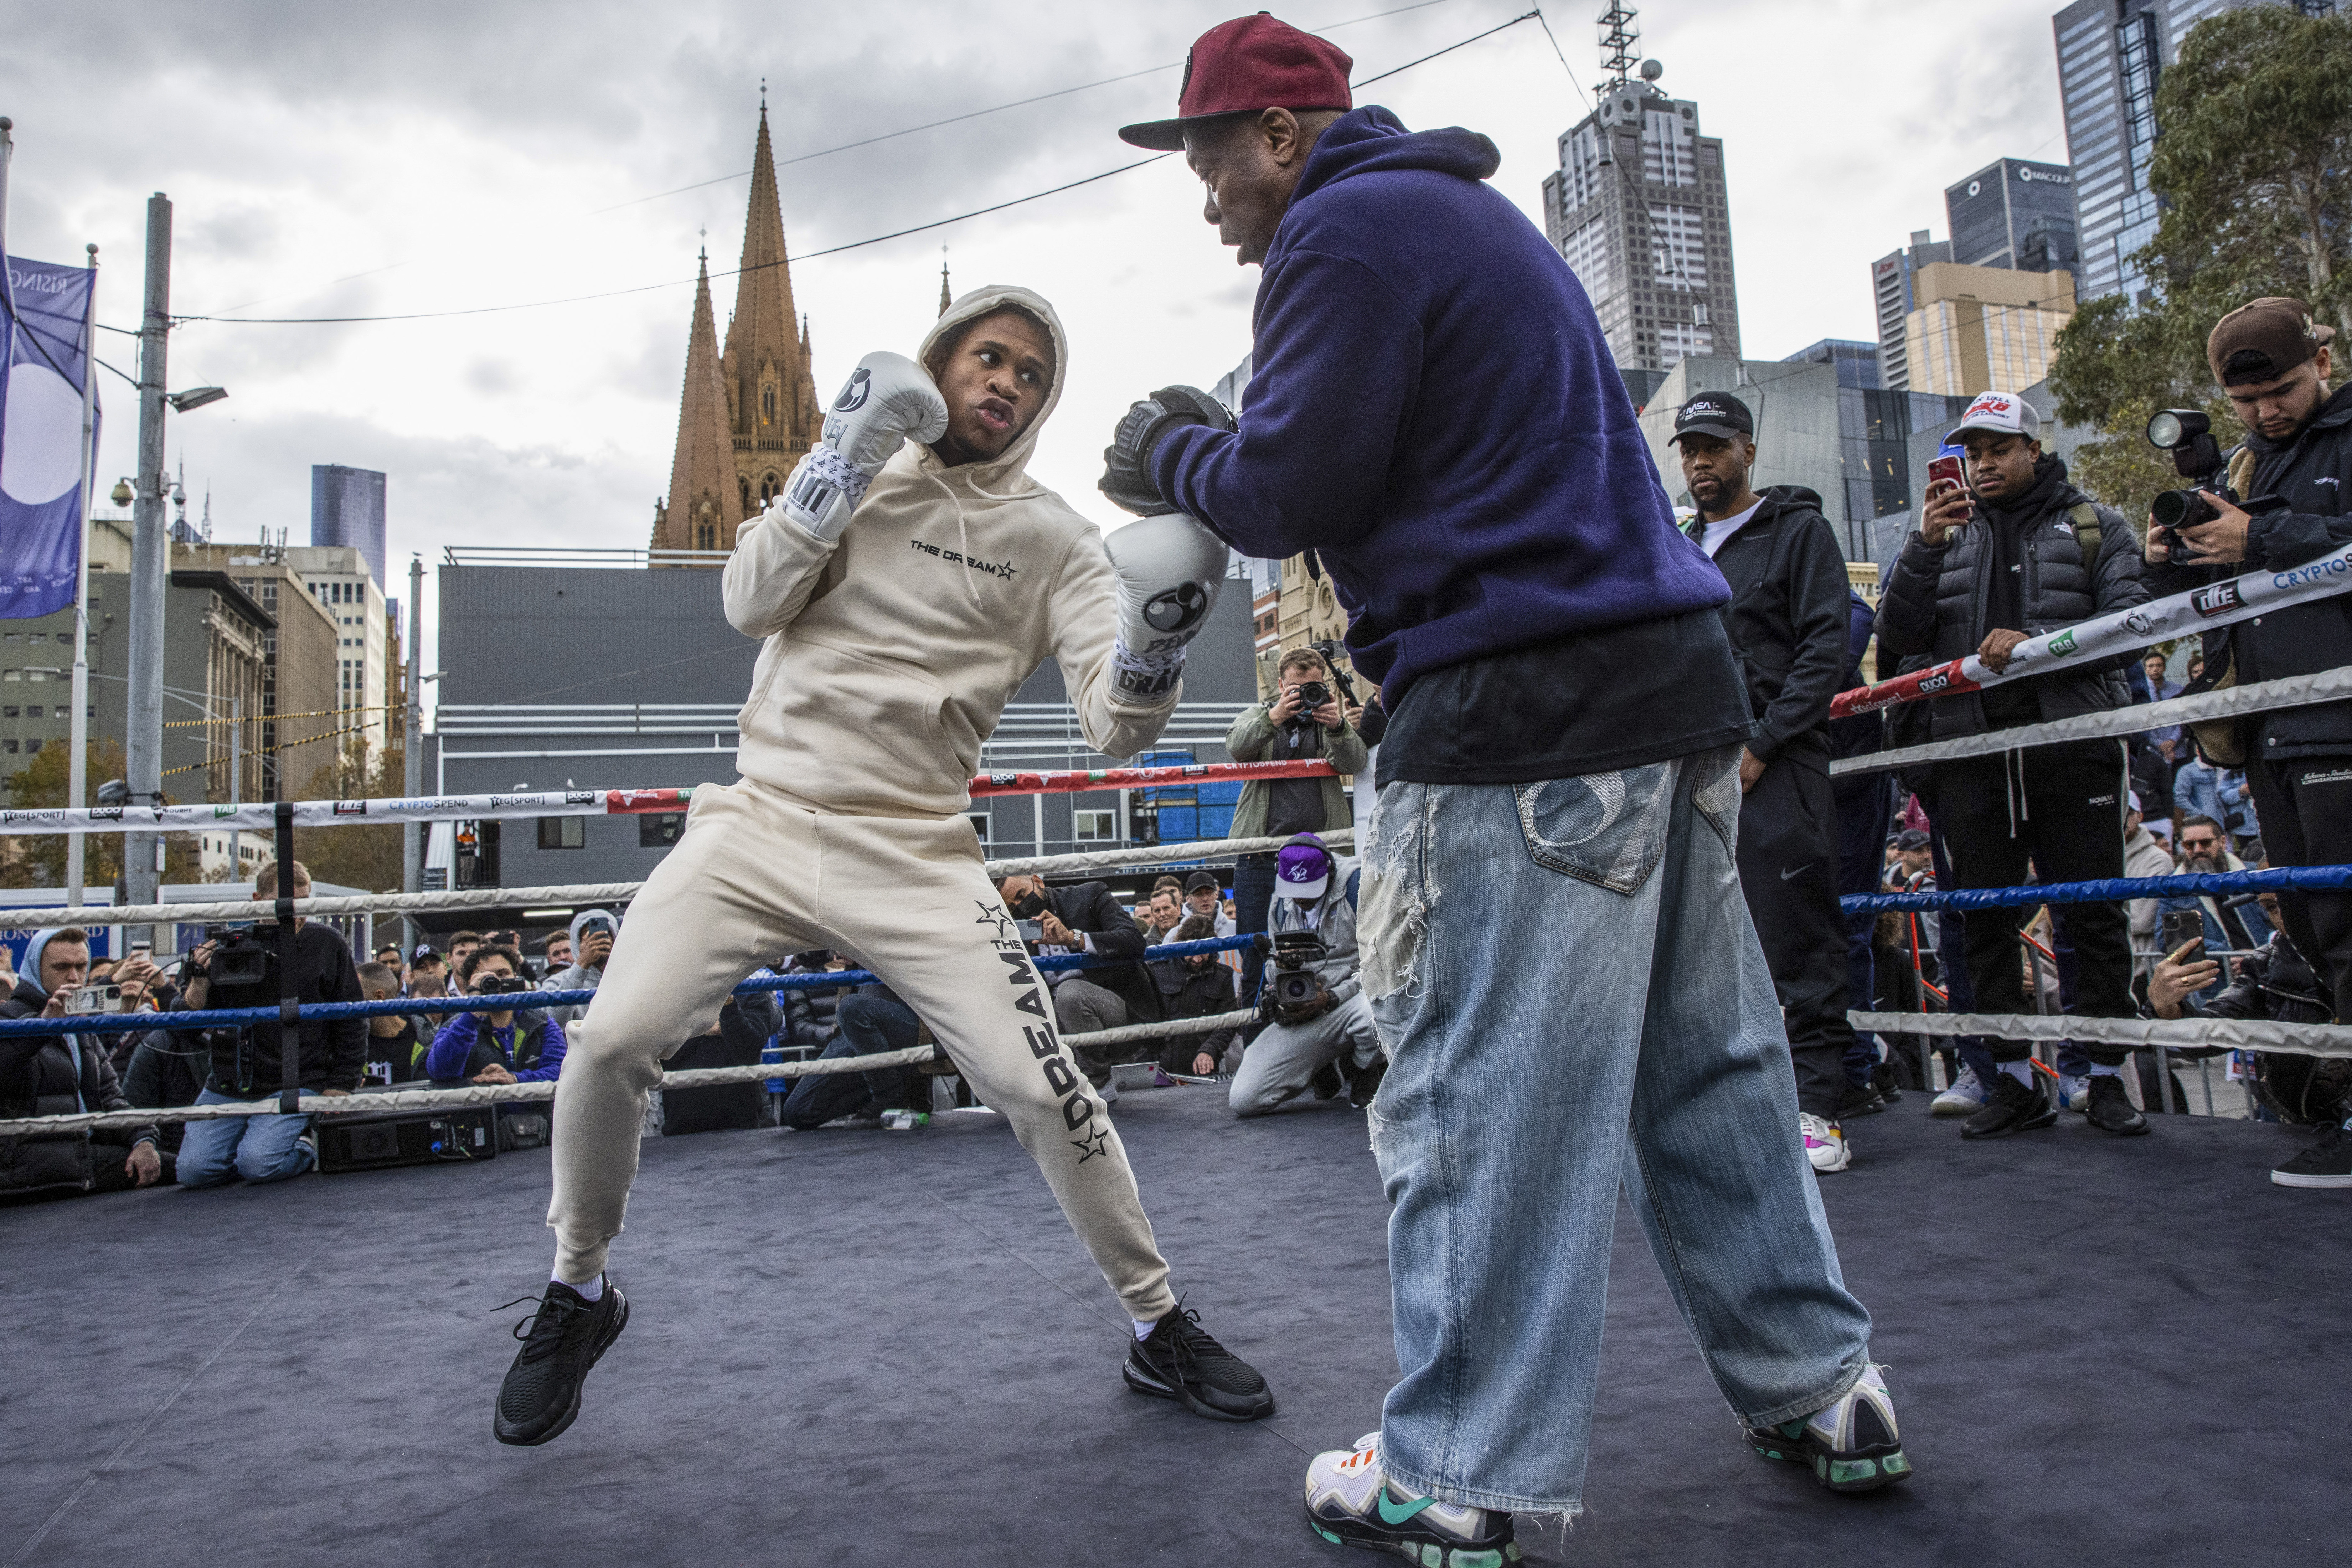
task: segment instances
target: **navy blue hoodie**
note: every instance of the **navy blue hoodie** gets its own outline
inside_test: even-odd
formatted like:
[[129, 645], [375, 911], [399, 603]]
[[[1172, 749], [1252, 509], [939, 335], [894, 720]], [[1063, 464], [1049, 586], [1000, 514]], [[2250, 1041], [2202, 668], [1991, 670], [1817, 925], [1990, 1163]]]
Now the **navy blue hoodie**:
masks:
[[[1387, 109], [1367, 105], [1337, 119], [1318, 140], [1265, 259], [1255, 310], [1254, 376], [1240, 435], [1181, 428], [1160, 444], [1151, 468], [1161, 492], [1247, 554], [1273, 559], [1316, 549], [1351, 618], [1347, 646], [1393, 715], [1414, 682], [1428, 672], [1607, 628], [1709, 610], [1729, 598], [1725, 581], [1699, 548], [1680, 534], [1589, 298], [1560, 256], [1507, 198], [1484, 183], [1500, 161], [1488, 138], [1460, 128], [1410, 133]], [[1685, 634], [1710, 646], [1738, 724], [1746, 718], [1727, 648], [1706, 615]]]

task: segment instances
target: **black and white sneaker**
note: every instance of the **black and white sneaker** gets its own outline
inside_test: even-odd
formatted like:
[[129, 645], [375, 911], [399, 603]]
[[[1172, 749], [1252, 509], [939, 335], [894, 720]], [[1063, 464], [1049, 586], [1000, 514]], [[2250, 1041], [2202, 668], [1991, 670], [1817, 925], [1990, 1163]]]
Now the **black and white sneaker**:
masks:
[[1209, 1419], [1239, 1422], [1272, 1415], [1276, 1402], [1263, 1377], [1200, 1327], [1198, 1314], [1179, 1305], [1160, 1320], [1150, 1335], [1133, 1343], [1122, 1366], [1123, 1380], [1137, 1393], [1177, 1401], [1194, 1414]]
[[543, 1445], [564, 1431], [577, 1418], [585, 1376], [626, 1326], [629, 1311], [626, 1298], [608, 1275], [599, 1300], [592, 1303], [561, 1282], [551, 1281], [535, 1317], [515, 1326], [515, 1337], [524, 1342], [500, 1388], [494, 1415], [493, 1435], [502, 1443], [518, 1446]]
[[2352, 1188], [2352, 1118], [2329, 1129], [2317, 1142], [2273, 1170], [2270, 1178], [2274, 1184], [2290, 1187], [2318, 1189]]
[[1964, 1121], [1959, 1134], [1963, 1139], [1975, 1140], [2006, 1137], [2020, 1131], [2051, 1127], [2057, 1121], [2057, 1111], [2037, 1087], [2029, 1087], [2005, 1070], [1996, 1071], [1988, 1089], [1983, 1108]]

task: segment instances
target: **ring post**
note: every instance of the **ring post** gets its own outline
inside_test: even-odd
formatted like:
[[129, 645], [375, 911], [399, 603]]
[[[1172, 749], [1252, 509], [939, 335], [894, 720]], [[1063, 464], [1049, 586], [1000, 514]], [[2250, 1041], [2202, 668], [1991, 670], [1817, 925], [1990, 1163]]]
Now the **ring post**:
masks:
[[279, 983], [280, 1053], [280, 1112], [290, 1115], [298, 1112], [300, 1094], [299, 1058], [300, 1038], [299, 1001], [294, 973], [296, 937], [294, 899], [292, 894], [294, 858], [293, 802], [281, 798], [275, 803], [274, 854], [277, 865], [276, 903], [277, 951]]

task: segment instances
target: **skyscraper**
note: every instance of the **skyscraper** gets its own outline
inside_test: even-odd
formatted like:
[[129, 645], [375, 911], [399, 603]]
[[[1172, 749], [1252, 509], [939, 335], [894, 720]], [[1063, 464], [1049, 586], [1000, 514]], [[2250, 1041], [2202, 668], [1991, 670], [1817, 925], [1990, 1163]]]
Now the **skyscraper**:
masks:
[[1885, 389], [1900, 391], [1910, 385], [1906, 344], [1906, 319], [1917, 306], [1916, 278], [1923, 267], [1953, 259], [1950, 242], [1931, 242], [1928, 230], [1912, 231], [1909, 246], [1877, 260], [1873, 266], [1873, 286], [1878, 329], [1880, 384]]
[[1632, 384], [1644, 371], [1652, 384], [1686, 354], [1737, 360], [1740, 345], [1721, 142], [1701, 135], [1696, 103], [1669, 98], [1651, 83], [1621, 77], [1604, 87], [1597, 110], [1559, 138], [1559, 168], [1543, 180], [1545, 229], [1591, 298], [1616, 363]]
[[2176, 58], [2181, 37], [2200, 19], [2257, 0], [2076, 0], [2053, 16], [2060, 84], [2074, 188], [2075, 226], [2081, 262], [2077, 279], [2079, 297], [2085, 301], [2120, 292], [2140, 300], [2149, 287], [2127, 260], [2155, 235], [2158, 205], [2146, 181], [2157, 135], [2155, 97], [2162, 69]]
[[310, 544], [314, 547], [352, 547], [359, 550], [380, 593], [384, 582], [386, 476], [381, 472], [332, 465], [312, 466]]
[[2071, 171], [2066, 166], [2003, 158], [1945, 190], [1953, 262], [2034, 272], [2076, 271], [2079, 266]]

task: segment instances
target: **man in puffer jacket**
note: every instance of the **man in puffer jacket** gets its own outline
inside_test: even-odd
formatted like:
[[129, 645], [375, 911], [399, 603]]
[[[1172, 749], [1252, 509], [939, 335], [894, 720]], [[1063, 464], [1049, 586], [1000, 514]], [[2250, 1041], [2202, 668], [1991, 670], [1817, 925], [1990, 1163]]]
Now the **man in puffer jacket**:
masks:
[[[0, 1036], [0, 1117], [17, 1118], [129, 1110], [101, 1037], [95, 1035]], [[53, 1134], [0, 1135], [0, 1191], [24, 1192], [49, 1188], [107, 1191], [152, 1184], [163, 1173], [154, 1126]], [[57, 928], [39, 931], [27, 945], [23, 971], [0, 1005], [0, 1018], [62, 1017], [68, 994], [85, 983], [89, 963], [88, 933], [78, 928]]]
[[[1938, 487], [1897, 560], [1875, 621], [1883, 658], [1925, 655], [1938, 662], [1974, 654], [1998, 672], [2022, 643], [2147, 600], [2138, 544], [2129, 523], [2067, 482], [2064, 463], [2041, 449], [2037, 412], [2014, 394], [1989, 392], [1975, 398], [1952, 437], [1966, 446], [1969, 487]], [[2123, 876], [2126, 751], [2120, 740], [2091, 740], [1939, 762], [1932, 765], [1939, 826], [1951, 858], [1954, 888], [2006, 888], [2024, 883], [2031, 868], [2049, 883]], [[1941, 741], [2126, 706], [2126, 654], [1929, 701], [1929, 738]], [[2120, 902], [2068, 903], [2065, 921], [2078, 958], [2077, 1010], [2087, 1016], [2133, 1017], [2129, 929]], [[1964, 954], [1976, 1008], [1987, 1014], [2027, 1013], [2014, 911], [1994, 909], [1964, 913]], [[2057, 1111], [2032, 1079], [2029, 1041], [1991, 1039], [1988, 1045], [2000, 1068], [1982, 1110], [1963, 1123], [1963, 1138], [1993, 1138], [2054, 1124]], [[2093, 1065], [2086, 1120], [2118, 1136], [2148, 1131], [2116, 1076], [2126, 1053], [2109, 1045], [2084, 1046]]]

